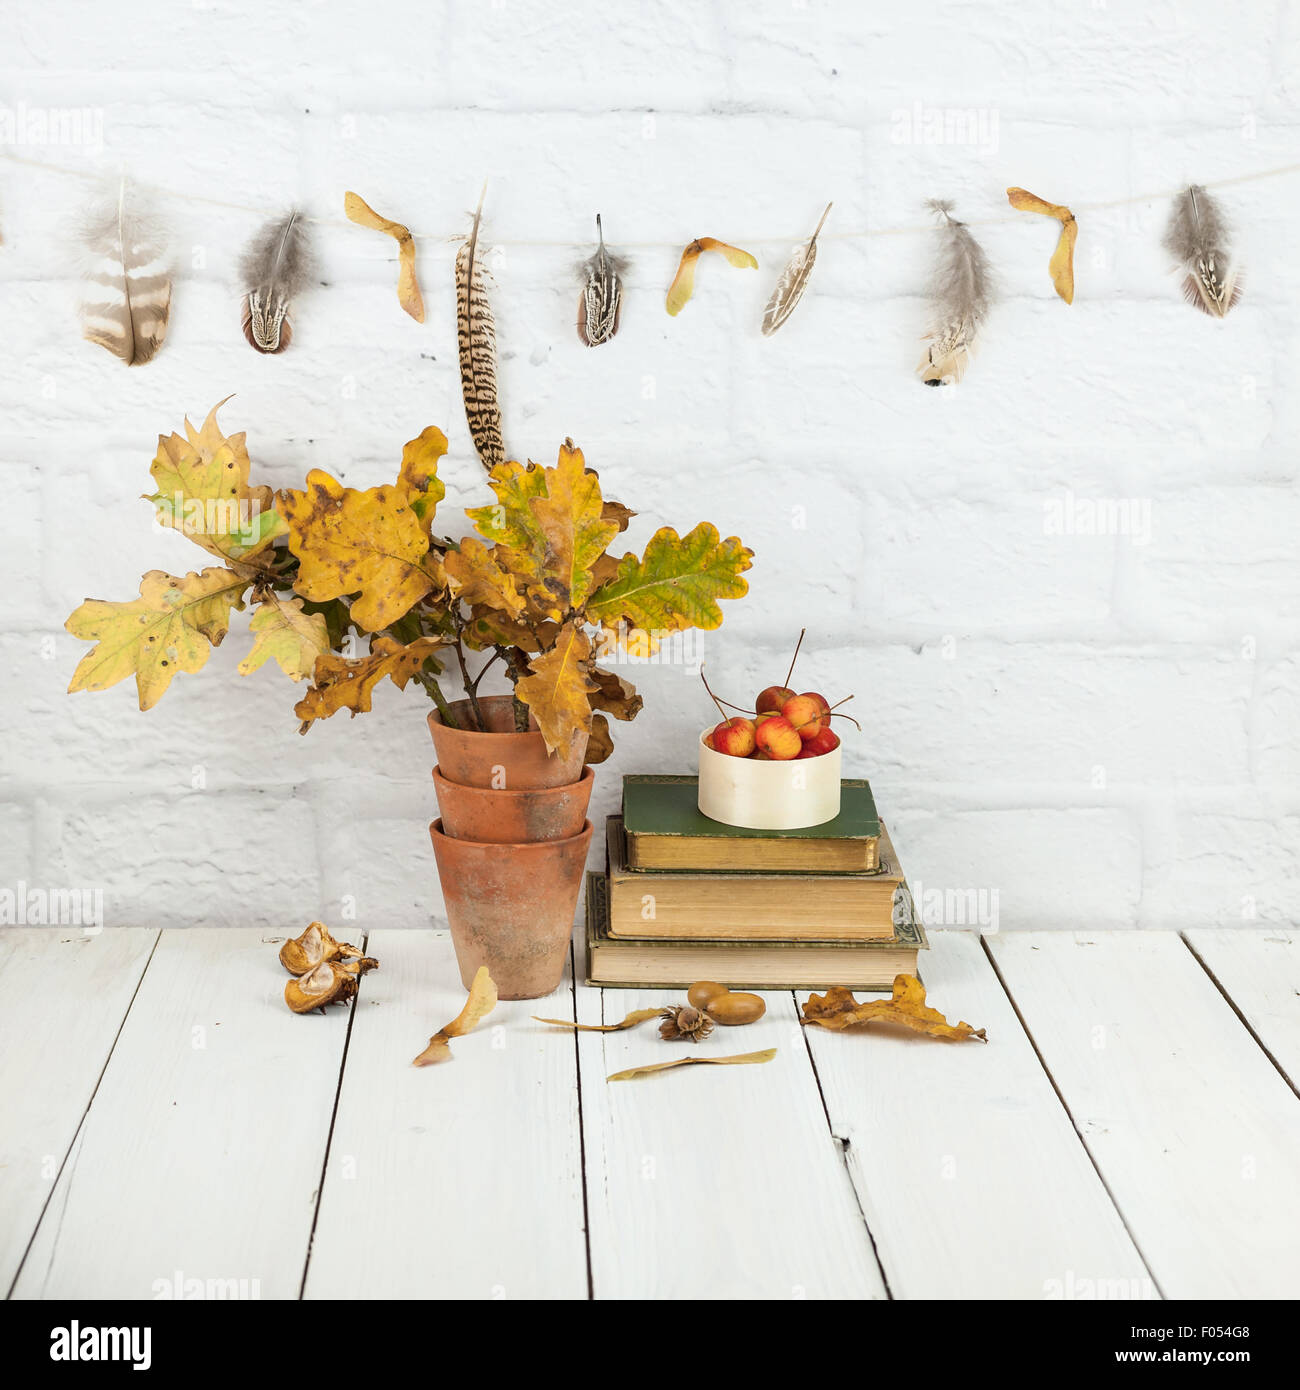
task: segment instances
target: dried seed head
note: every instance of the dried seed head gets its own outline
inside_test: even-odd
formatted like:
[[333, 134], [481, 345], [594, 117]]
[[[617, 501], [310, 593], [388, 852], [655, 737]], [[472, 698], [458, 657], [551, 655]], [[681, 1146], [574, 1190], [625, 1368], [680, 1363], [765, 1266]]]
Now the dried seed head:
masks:
[[323, 962], [339, 959], [361, 956], [361, 951], [349, 943], [336, 941], [323, 923], [313, 921], [298, 937], [287, 941], [281, 947], [279, 959], [289, 973], [300, 976], [313, 970]]
[[666, 1040], [688, 1039], [697, 1043], [713, 1031], [713, 1021], [702, 1011], [690, 1005], [683, 1006], [671, 1006], [661, 1010], [660, 1035]]

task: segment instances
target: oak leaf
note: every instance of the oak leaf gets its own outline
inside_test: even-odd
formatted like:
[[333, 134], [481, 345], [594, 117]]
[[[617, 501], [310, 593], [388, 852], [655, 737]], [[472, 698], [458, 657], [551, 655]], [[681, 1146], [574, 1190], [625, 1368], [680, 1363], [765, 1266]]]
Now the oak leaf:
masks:
[[426, 1049], [413, 1060], [412, 1066], [424, 1066], [453, 1059], [448, 1040], [469, 1033], [498, 1003], [498, 989], [491, 977], [487, 966], [480, 966], [473, 978], [466, 1003], [459, 1015], [431, 1038]]
[[425, 318], [424, 306], [415, 271], [416, 245], [408, 227], [378, 215], [357, 193], [347, 191], [344, 197], [345, 213], [350, 220], [359, 225], [383, 232], [397, 240], [399, 259], [398, 298], [401, 306], [416, 322], [423, 323]]
[[749, 586], [741, 576], [750, 566], [752, 554], [735, 536], [722, 541], [716, 528], [703, 521], [684, 537], [668, 526], [654, 534], [641, 558], [630, 552], [620, 559], [617, 574], [597, 589], [587, 602], [587, 613], [614, 635], [620, 625], [649, 634], [695, 627], [712, 631], [723, 622], [718, 600], [745, 596]]
[[634, 719], [643, 707], [643, 699], [632, 684], [618, 674], [593, 665], [589, 673], [597, 688], [590, 695], [590, 703], [593, 709], [607, 712], [617, 719], [627, 721]]
[[397, 487], [405, 493], [427, 537], [438, 504], [445, 497], [445, 486], [436, 474], [439, 461], [448, 451], [448, 442], [442, 431], [434, 426], [429, 426], [415, 439], [404, 445], [397, 482]]
[[253, 647], [237, 667], [240, 675], [248, 675], [259, 669], [268, 659], [274, 659], [284, 673], [296, 682], [312, 677], [317, 659], [328, 651], [331, 645], [326, 618], [322, 613], [305, 613], [302, 600], [294, 597], [282, 598], [269, 591], [252, 616], [250, 630], [255, 639]]
[[513, 621], [519, 619], [525, 611], [526, 601], [513, 576], [500, 567], [495, 548], [489, 548], [473, 537], [465, 537], [457, 549], [448, 551], [443, 562], [453, 595], [471, 607], [480, 605], [497, 610]]
[[374, 688], [387, 676], [401, 690], [422, 670], [425, 662], [442, 643], [441, 638], [426, 636], [404, 645], [386, 637], [374, 638], [369, 656], [350, 659], [331, 653], [322, 654], [316, 661], [313, 683], [293, 710], [302, 722], [299, 732], [305, 734], [315, 720], [327, 718], [346, 708], [352, 715], [370, 712]]
[[69, 686], [69, 692], [106, 689], [134, 674], [142, 711], [157, 703], [178, 671], [193, 673], [204, 667], [212, 647], [219, 645], [228, 632], [231, 610], [244, 608], [243, 596], [249, 581], [230, 570], [216, 567], [178, 577], [159, 570], [150, 571], [141, 578], [139, 598], [121, 603], [88, 599], [66, 620], [66, 630], [74, 636], [98, 644], [81, 658]]
[[371, 632], [391, 626], [437, 585], [439, 576], [426, 562], [430, 543], [405, 484], [385, 485], [360, 491], [344, 487], [327, 473], [316, 468], [307, 474], [306, 491], [284, 490], [278, 494], [277, 507], [289, 525], [289, 548], [300, 561], [294, 587], [301, 596], [318, 603], [356, 593], [350, 617], [361, 630]]
[[700, 257], [706, 251], [720, 252], [734, 267], [758, 269], [758, 262], [752, 254], [711, 237], [695, 239], [685, 247], [680, 259], [679, 266], [666, 298], [666, 306], [668, 314], [675, 317], [691, 298], [694, 290], [695, 267]]
[[584, 763], [593, 766], [601, 764], [612, 755], [614, 745], [608, 720], [603, 713], [592, 713], [592, 724], [584, 757]]
[[913, 975], [901, 974], [894, 979], [891, 999], [857, 1002], [849, 990], [838, 986], [830, 988], [824, 996], [812, 994], [803, 1007], [803, 1021], [836, 1031], [875, 1021], [894, 1023], [929, 1036], [955, 1041], [973, 1038], [986, 1041], [985, 1030], [974, 1028], [963, 1021], [953, 1025], [940, 1012], [926, 1004], [926, 989]]
[[159, 436], [158, 450], [150, 470], [158, 491], [145, 497], [154, 504], [158, 523], [181, 532], [211, 554], [230, 562], [246, 562], [266, 548], [286, 527], [274, 507], [270, 486], [249, 486], [250, 461], [243, 432], [225, 437], [217, 425], [216, 414], [229, 397], [215, 405], [198, 431], [186, 417], [184, 435]]
[[553, 647], [530, 660], [530, 674], [518, 681], [515, 692], [518, 699], [527, 705], [537, 723], [549, 750], [567, 757], [576, 736], [590, 733], [592, 721], [589, 693], [596, 685], [589, 676], [591, 651], [590, 640], [580, 626], [570, 622], [561, 628]]

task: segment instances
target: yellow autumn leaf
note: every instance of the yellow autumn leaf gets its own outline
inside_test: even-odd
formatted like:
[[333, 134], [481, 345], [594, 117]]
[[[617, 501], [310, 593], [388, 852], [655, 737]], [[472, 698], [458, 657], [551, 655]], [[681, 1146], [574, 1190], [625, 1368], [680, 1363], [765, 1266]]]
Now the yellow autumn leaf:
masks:
[[1056, 293], [1068, 304], [1072, 304], [1074, 292], [1073, 257], [1078, 229], [1074, 215], [1068, 207], [1051, 203], [1019, 187], [1007, 188], [1007, 194], [1010, 204], [1017, 209], [1055, 218], [1063, 225], [1049, 265], [1049, 271]]
[[531, 711], [550, 751], [567, 757], [576, 736], [590, 732], [592, 721], [588, 693], [595, 686], [588, 673], [591, 653], [590, 641], [580, 626], [570, 622], [562, 627], [552, 648], [530, 659], [530, 673], [516, 684], [515, 694]]
[[315, 720], [327, 718], [344, 709], [354, 715], [370, 712], [374, 688], [387, 676], [401, 690], [422, 670], [425, 662], [443, 642], [439, 637], [420, 637], [406, 646], [386, 636], [374, 639], [369, 656], [350, 659], [331, 653], [322, 654], [316, 661], [313, 683], [293, 710], [302, 722], [299, 732], [305, 734]]
[[434, 426], [429, 426], [415, 439], [408, 442], [404, 447], [397, 482], [398, 488], [406, 494], [426, 536], [428, 536], [437, 505], [445, 497], [445, 486], [437, 475], [438, 462], [448, 451], [448, 442], [442, 431]]
[[742, 575], [749, 568], [753, 553], [734, 536], [722, 541], [715, 527], [703, 521], [682, 538], [670, 527], [661, 528], [650, 540], [642, 558], [628, 552], [619, 562], [617, 574], [592, 593], [587, 605], [588, 616], [616, 635], [620, 626], [645, 634], [695, 627], [711, 631], [723, 622], [718, 600], [743, 597], [749, 590]]
[[615, 673], [593, 665], [589, 673], [596, 687], [590, 696], [590, 703], [593, 709], [607, 712], [617, 719], [627, 721], [634, 719], [643, 707], [643, 699], [631, 682]]
[[692, 241], [683, 250], [677, 272], [667, 294], [666, 303], [667, 312], [672, 316], [676, 316], [691, 298], [694, 291], [695, 268], [700, 257], [705, 251], [714, 251], [723, 255], [734, 267], [758, 269], [758, 262], [752, 254], [711, 237], [704, 237]]
[[473, 979], [466, 1003], [459, 1015], [430, 1038], [427, 1048], [412, 1061], [413, 1066], [424, 1066], [453, 1059], [448, 1040], [469, 1033], [498, 1003], [498, 989], [491, 977], [487, 966], [480, 966]]
[[415, 271], [416, 246], [408, 227], [378, 215], [357, 193], [347, 191], [344, 197], [345, 213], [350, 220], [359, 225], [382, 232], [394, 238], [398, 242], [399, 262], [398, 299], [402, 308], [417, 322], [423, 323], [425, 318], [424, 306]]
[[824, 996], [812, 994], [803, 1007], [803, 1021], [836, 1031], [875, 1021], [897, 1024], [932, 1037], [953, 1041], [972, 1039], [986, 1041], [985, 1030], [974, 1028], [963, 1021], [953, 1025], [937, 1010], [927, 1005], [925, 987], [913, 975], [901, 974], [894, 979], [891, 999], [857, 1002], [849, 990], [838, 986], [830, 988]]
[[224, 437], [215, 417], [229, 397], [215, 405], [199, 430], [185, 418], [185, 435], [159, 436], [158, 450], [150, 469], [157, 491], [145, 497], [154, 504], [158, 524], [180, 531], [206, 551], [228, 562], [246, 562], [263, 550], [286, 528], [274, 507], [271, 487], [249, 485], [250, 461], [243, 432]]
[[227, 569], [216, 567], [178, 577], [155, 569], [142, 576], [139, 598], [121, 603], [88, 599], [66, 620], [66, 630], [74, 636], [98, 644], [77, 665], [68, 692], [106, 689], [134, 674], [142, 711], [157, 703], [178, 671], [193, 673], [204, 667], [212, 647], [219, 645], [228, 632], [231, 610], [241, 609], [248, 580]]
[[316, 468], [307, 474], [306, 491], [284, 490], [278, 494], [277, 507], [289, 525], [289, 548], [300, 561], [294, 584], [297, 593], [316, 603], [356, 594], [350, 616], [360, 629], [373, 632], [392, 625], [437, 585], [437, 575], [426, 562], [430, 542], [404, 485], [386, 485], [359, 491], [344, 487], [327, 473]]
[[296, 682], [313, 676], [316, 660], [330, 649], [326, 619], [322, 613], [309, 614], [304, 611], [302, 600], [295, 597], [283, 598], [267, 590], [266, 596], [256, 608], [250, 623], [250, 632], [255, 636], [254, 644], [237, 669], [242, 676], [256, 672], [268, 659], [274, 659], [284, 673]]
[[513, 576], [503, 571], [497, 561], [495, 548], [489, 548], [473, 537], [466, 537], [459, 544], [459, 548], [446, 553], [443, 563], [453, 595], [468, 605], [481, 605], [498, 610], [511, 620], [516, 620], [524, 613], [526, 604]]

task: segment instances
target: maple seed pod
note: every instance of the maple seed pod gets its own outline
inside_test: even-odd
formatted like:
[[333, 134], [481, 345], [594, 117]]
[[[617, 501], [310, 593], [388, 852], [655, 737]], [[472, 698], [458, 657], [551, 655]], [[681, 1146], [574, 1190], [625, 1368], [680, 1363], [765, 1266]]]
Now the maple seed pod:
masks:
[[711, 981], [700, 981], [690, 987], [688, 994], [688, 1002], [696, 1008], [708, 1011], [711, 1000], [729, 993], [727, 987]]
[[361, 951], [349, 943], [336, 941], [323, 923], [313, 921], [297, 938], [288, 940], [282, 945], [279, 955], [280, 962], [290, 974], [300, 976], [312, 971], [323, 962], [344, 958], [361, 956]]
[[707, 1007], [708, 1014], [716, 1023], [726, 1026], [737, 1026], [751, 1023], [762, 1017], [766, 1010], [765, 1002], [760, 996], [750, 993], [735, 993], [726, 991], [711, 1000]]

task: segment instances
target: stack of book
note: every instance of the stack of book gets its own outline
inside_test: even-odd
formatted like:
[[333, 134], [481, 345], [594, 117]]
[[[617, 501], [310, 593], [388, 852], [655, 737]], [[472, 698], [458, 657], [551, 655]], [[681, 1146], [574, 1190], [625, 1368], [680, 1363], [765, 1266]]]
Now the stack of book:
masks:
[[916, 973], [918, 952], [927, 945], [894, 850], [865, 780], [843, 781], [841, 813], [835, 820], [807, 829], [774, 831], [736, 828], [704, 817], [697, 808], [697, 779], [693, 776], [631, 775], [624, 778], [622, 814], [607, 818], [607, 872], [587, 875], [586, 914], [589, 982], [606, 987], [682, 987], [704, 978], [734, 987], [781, 989], [822, 988], [833, 985], [862, 989], [888, 988], [898, 973]]

